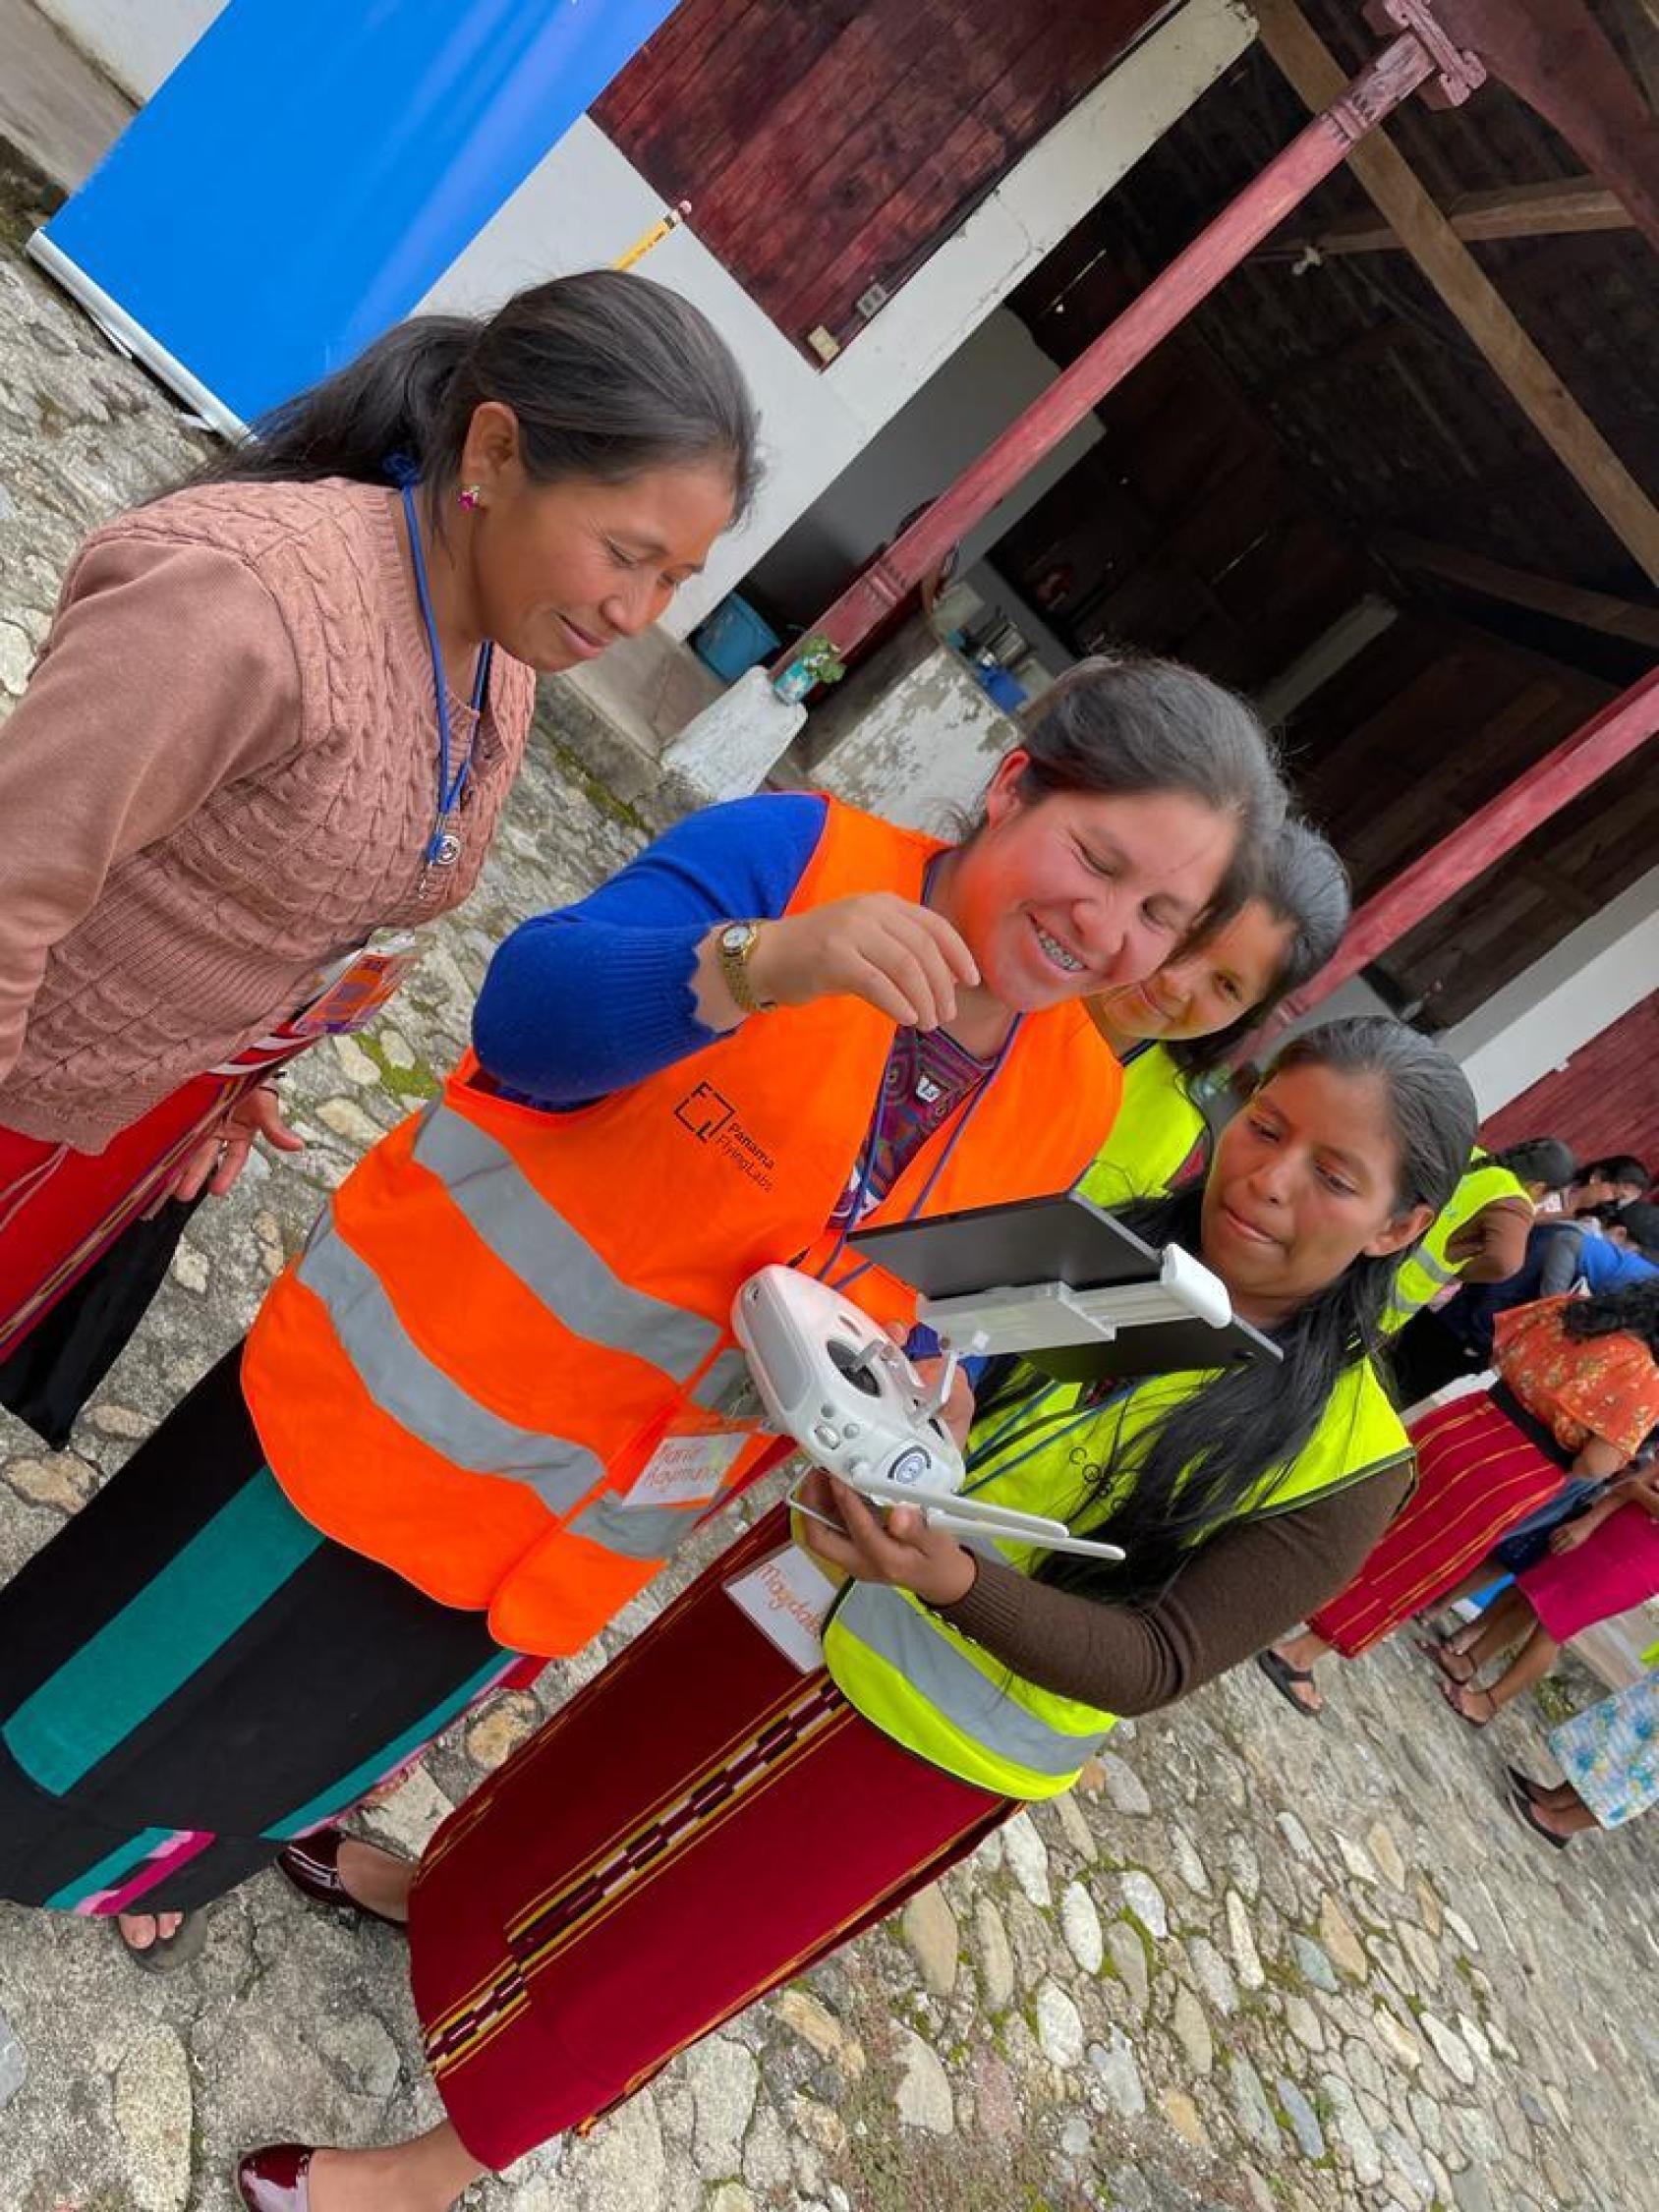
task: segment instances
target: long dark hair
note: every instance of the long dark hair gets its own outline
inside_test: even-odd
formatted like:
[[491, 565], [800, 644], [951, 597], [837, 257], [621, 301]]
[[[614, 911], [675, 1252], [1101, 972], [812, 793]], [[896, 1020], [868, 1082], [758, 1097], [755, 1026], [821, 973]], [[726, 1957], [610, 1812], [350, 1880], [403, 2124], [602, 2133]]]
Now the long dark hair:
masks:
[[1632, 1184], [1645, 1191], [1652, 1180], [1649, 1168], [1640, 1159], [1628, 1156], [1611, 1156], [1588, 1163], [1579, 1169], [1577, 1179], [1582, 1182], [1601, 1180], [1614, 1184]]
[[1268, 993], [1226, 1028], [1206, 1036], [1171, 1043], [1166, 1049], [1172, 1060], [1189, 1080], [1222, 1064], [1243, 1038], [1260, 1025], [1284, 997], [1317, 975], [1337, 950], [1348, 924], [1350, 905], [1348, 879], [1341, 858], [1325, 838], [1302, 820], [1290, 816], [1256, 860], [1256, 873], [1243, 903], [1262, 902], [1276, 922], [1289, 926], [1290, 936]]
[[1623, 1229], [1631, 1247], [1642, 1257], [1659, 1262], [1659, 1204], [1640, 1199], [1622, 1203], [1613, 1203], [1591, 1208], [1588, 1215], [1600, 1219], [1604, 1227]]
[[1654, 1359], [1659, 1360], [1659, 1276], [1628, 1284], [1608, 1293], [1570, 1302], [1562, 1316], [1565, 1333], [1577, 1340], [1618, 1333], [1627, 1333], [1643, 1340]]
[[[1083, 1471], [1089, 1495], [1107, 1499], [1126, 1475], [1134, 1477], [1126, 1498], [1099, 1526], [1128, 1553], [1120, 1566], [1052, 1553], [1039, 1568], [1038, 1580], [1114, 1602], [1146, 1602], [1163, 1592], [1192, 1549], [1266, 1482], [1265, 1503], [1312, 1436], [1344, 1370], [1372, 1351], [1402, 1255], [1359, 1258], [1271, 1333], [1284, 1353], [1280, 1364], [1230, 1368], [1123, 1448]], [[1396, 1198], [1399, 1209], [1445, 1206], [1466, 1165], [1477, 1122], [1474, 1097], [1458, 1063], [1419, 1034], [1389, 1018], [1366, 1017], [1328, 1024], [1289, 1041], [1263, 1079], [1299, 1067], [1324, 1067], [1345, 1076], [1375, 1076], [1385, 1088], [1399, 1159]], [[1150, 1242], [1199, 1250], [1203, 1187], [1190, 1186], [1118, 1210], [1119, 1218]]]
[[1521, 1140], [1511, 1146], [1481, 1153], [1476, 1163], [1485, 1162], [1506, 1168], [1523, 1183], [1538, 1183], [1548, 1190], [1558, 1190], [1578, 1179], [1580, 1173], [1573, 1148], [1559, 1138], [1542, 1137]]
[[730, 471], [735, 521], [747, 510], [758, 480], [756, 417], [742, 373], [725, 342], [699, 309], [649, 279], [602, 269], [559, 277], [519, 292], [489, 317], [420, 315], [394, 326], [338, 372], [269, 412], [243, 442], [208, 464], [195, 481], [311, 481], [337, 476], [371, 483], [384, 482], [389, 457], [406, 457], [434, 497], [454, 484], [472, 415], [486, 400], [508, 405], [517, 420], [524, 470], [538, 483], [585, 477], [619, 483], [657, 467], [713, 463]]
[[1247, 702], [1198, 672], [1172, 660], [1126, 655], [1091, 657], [1076, 664], [1021, 714], [1020, 745], [1030, 758], [1017, 787], [1028, 801], [1063, 791], [1128, 795], [1174, 791], [1188, 795], [1233, 821], [1238, 831], [1231, 862], [1198, 926], [1221, 926], [1249, 896], [1254, 853], [1276, 835], [1285, 817], [1286, 793], [1267, 731]]

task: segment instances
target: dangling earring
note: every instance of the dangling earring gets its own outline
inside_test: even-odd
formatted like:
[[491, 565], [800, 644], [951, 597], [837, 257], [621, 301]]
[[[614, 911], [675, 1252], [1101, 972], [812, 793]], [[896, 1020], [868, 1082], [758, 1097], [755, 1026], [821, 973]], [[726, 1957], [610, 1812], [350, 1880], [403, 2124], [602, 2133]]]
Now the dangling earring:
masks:
[[473, 484], [461, 488], [458, 494], [459, 505], [465, 510], [472, 511], [481, 506], [483, 486], [479, 484]]

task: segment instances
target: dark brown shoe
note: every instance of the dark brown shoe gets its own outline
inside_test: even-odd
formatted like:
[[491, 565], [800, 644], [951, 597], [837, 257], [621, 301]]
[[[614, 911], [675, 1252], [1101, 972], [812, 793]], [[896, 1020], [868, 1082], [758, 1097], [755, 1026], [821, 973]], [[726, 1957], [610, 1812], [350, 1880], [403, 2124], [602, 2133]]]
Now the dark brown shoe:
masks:
[[246, 2154], [239, 2163], [235, 2176], [236, 2185], [248, 2212], [311, 2212], [308, 2175], [314, 2152], [310, 2147], [291, 2143], [263, 2147]]
[[359, 1901], [344, 1885], [338, 1870], [338, 1853], [345, 1837], [341, 1830], [327, 1826], [290, 1843], [279, 1854], [275, 1863], [288, 1882], [309, 1900], [330, 1909], [358, 1914], [395, 1929], [401, 1935], [407, 1936], [407, 1925]]

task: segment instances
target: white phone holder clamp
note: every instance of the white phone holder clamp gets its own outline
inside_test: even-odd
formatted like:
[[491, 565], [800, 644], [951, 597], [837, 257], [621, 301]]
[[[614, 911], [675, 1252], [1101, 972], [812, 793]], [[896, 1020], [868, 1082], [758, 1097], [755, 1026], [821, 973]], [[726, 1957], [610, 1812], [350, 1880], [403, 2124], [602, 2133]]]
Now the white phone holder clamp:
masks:
[[919, 1319], [944, 1336], [981, 1335], [987, 1348], [999, 1353], [1022, 1353], [1115, 1339], [1121, 1329], [1178, 1320], [1198, 1320], [1220, 1330], [1233, 1319], [1230, 1295], [1220, 1277], [1178, 1246], [1163, 1247], [1158, 1281], [1077, 1290], [1060, 1281], [986, 1289], [968, 1294], [919, 1300]]

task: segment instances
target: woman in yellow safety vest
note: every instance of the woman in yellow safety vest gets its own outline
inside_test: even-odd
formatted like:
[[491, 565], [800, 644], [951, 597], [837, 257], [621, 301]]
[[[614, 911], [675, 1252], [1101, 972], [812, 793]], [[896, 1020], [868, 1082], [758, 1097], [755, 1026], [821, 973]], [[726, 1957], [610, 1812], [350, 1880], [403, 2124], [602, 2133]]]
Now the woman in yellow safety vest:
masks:
[[1409, 1261], [1401, 1270], [1382, 1328], [1393, 1339], [1389, 1364], [1399, 1403], [1409, 1406], [1485, 1362], [1469, 1360], [1464, 1342], [1433, 1310], [1433, 1301], [1451, 1285], [1494, 1285], [1507, 1282], [1523, 1268], [1536, 1208], [1546, 1195], [1570, 1181], [1576, 1167], [1571, 1148], [1556, 1137], [1526, 1139], [1496, 1153], [1476, 1150], [1456, 1191]]
[[1124, 1068], [1123, 1101], [1107, 1142], [1079, 1187], [1096, 1203], [1109, 1208], [1173, 1187], [1184, 1175], [1199, 1171], [1208, 1144], [1208, 1124], [1196, 1093], [1203, 1082], [1283, 998], [1316, 974], [1338, 949], [1350, 913], [1346, 878], [1341, 859], [1325, 839], [1307, 824], [1291, 818], [1259, 861], [1253, 896], [1215, 934], [1188, 945], [1149, 979], [1089, 1001], [1097, 1025]]
[[1120, 1714], [1153, 1711], [1237, 1661], [1343, 1579], [1406, 1492], [1410, 1453], [1365, 1352], [1398, 1262], [1451, 1191], [1473, 1135], [1473, 1099], [1453, 1061], [1402, 1025], [1368, 1018], [1298, 1038], [1221, 1140], [1209, 1181], [1132, 1210], [1141, 1233], [1196, 1249], [1284, 1354], [1280, 1365], [1161, 1376], [1101, 1390], [1050, 1385], [1027, 1369], [967, 1431], [969, 1486], [981, 1497], [1053, 1514], [1126, 1547], [1121, 1567], [981, 1539], [972, 1550], [906, 1507], [882, 1520], [850, 1492], [816, 1475], [817, 1504], [840, 1516], [844, 1535], [804, 1522], [799, 1550], [780, 1506], [717, 1562], [445, 1824], [415, 1870], [359, 1843], [349, 1863], [357, 1895], [409, 1923], [414, 1996], [446, 2119], [423, 2137], [388, 2150], [317, 2153], [292, 2143], [249, 2154], [239, 2179], [253, 2212], [440, 2212], [479, 2175], [613, 2107], [685, 2046], [892, 1909], [1027, 1801], [1065, 1790]]

